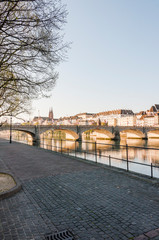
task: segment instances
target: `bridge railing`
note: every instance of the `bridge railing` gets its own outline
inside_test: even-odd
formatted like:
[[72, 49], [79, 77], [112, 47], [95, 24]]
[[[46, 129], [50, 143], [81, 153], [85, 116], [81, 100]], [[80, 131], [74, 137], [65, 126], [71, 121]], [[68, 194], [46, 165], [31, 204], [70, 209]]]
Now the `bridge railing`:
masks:
[[[133, 151], [140, 150], [142, 152], [147, 151], [148, 155], [150, 150], [157, 151], [157, 155], [159, 156], [159, 148], [148, 147], [144, 147], [125, 145], [102, 143], [86, 141], [82, 141], [51, 139], [46, 138], [42, 137], [40, 147], [43, 148], [64, 154], [70, 155], [76, 157], [103, 164], [107, 165], [111, 167], [116, 167], [124, 169], [127, 171], [135, 172], [147, 175], [152, 178], [159, 178], [159, 162], [155, 163], [149, 162], [151, 163], [137, 161], [132, 158], [131, 153], [131, 148]], [[82, 150], [82, 143], [89, 147], [91, 143], [91, 149], [87, 149]], [[71, 147], [68, 146], [70, 143]], [[118, 154], [121, 153], [122, 151], [122, 155]], [[117, 154], [112, 154], [116, 152]]]
[[[157, 148], [140, 147], [136, 146], [120, 145], [109, 144], [101, 143], [87, 141], [83, 141], [63, 140], [59, 140], [58, 138], [56, 144], [54, 144], [54, 141], [50, 141], [50, 138], [48, 142], [47, 143], [48, 138], [43, 138], [41, 145], [42, 148], [45, 148], [56, 152], [60, 152], [62, 154], [66, 154], [85, 159], [97, 163], [101, 163], [107, 165], [124, 169], [127, 171], [135, 172], [150, 176], [151, 178], [155, 177], [159, 178], [159, 163], [157, 164], [153, 164], [152, 162], [149, 164], [131, 160], [131, 149], [138, 149], [144, 151], [154, 150], [158, 151], [158, 155], [159, 153], [159, 149]], [[124, 153], [122, 157], [112, 156], [109, 152], [110, 148], [113, 152], [114, 149], [116, 152], [118, 147], [121, 152], [121, 149]], [[90, 144], [94, 147], [90, 150], [82, 150], [82, 148], [79, 148], [79, 144]], [[99, 146], [101, 146], [109, 148], [109, 150], [104, 152], [108, 153], [107, 154], [103, 154], [101, 150], [100, 152]], [[70, 148], [66, 146], [64, 146], [66, 142], [72, 142], [73, 146]]]

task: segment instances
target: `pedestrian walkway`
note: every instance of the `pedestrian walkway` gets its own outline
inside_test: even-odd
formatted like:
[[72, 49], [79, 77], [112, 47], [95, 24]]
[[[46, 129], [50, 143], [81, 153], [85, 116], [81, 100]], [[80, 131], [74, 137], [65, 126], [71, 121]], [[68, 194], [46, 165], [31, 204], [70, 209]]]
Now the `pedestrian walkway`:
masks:
[[158, 184], [153, 184], [152, 182], [135, 177], [122, 171], [117, 171], [110, 168], [104, 168], [100, 166], [75, 159], [71, 157], [58, 154], [42, 149], [18, 143], [10, 143], [0, 140], [0, 171], [8, 171], [19, 180], [22, 185], [22, 190], [15, 195], [9, 198], [0, 201], [0, 240], [44, 240], [46, 234], [54, 234], [57, 232], [67, 230], [73, 234], [74, 239], [87, 240], [107, 240], [111, 239], [116, 240], [120, 239], [125, 240], [129, 239], [142, 240], [147, 239], [159, 240], [159, 191]]

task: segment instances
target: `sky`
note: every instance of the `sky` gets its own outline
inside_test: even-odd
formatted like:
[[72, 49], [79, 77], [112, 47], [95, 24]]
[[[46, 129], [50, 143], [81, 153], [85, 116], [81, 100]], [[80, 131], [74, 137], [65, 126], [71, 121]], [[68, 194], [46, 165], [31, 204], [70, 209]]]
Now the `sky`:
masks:
[[37, 116], [39, 111], [40, 116], [48, 116], [49, 109], [53, 107], [54, 117], [57, 118], [67, 116], [71, 116], [83, 112], [96, 113], [109, 110], [120, 109], [130, 109], [136, 112], [149, 109], [153, 104], [159, 104], [159, 7], [159, 0], [63, 0], [67, 5], [68, 14], [67, 23], [64, 27], [65, 41], [72, 42], [71, 47], [68, 51], [67, 56], [67, 60], [61, 63], [56, 69], [59, 73], [59, 78], [52, 92], [52, 96], [48, 99], [42, 99], [34, 101], [32, 105], [32, 113], [29, 117]]

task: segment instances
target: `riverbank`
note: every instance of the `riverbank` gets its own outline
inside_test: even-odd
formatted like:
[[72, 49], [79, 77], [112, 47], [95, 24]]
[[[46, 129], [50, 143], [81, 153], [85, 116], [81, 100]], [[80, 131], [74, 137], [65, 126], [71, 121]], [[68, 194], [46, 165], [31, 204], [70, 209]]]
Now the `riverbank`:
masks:
[[43, 239], [46, 234], [50, 233], [54, 234], [60, 231], [68, 230], [74, 235], [74, 239], [86, 240], [133, 239], [159, 239], [158, 232], [159, 224], [159, 188], [150, 181], [145, 181], [140, 178], [135, 178], [130, 174], [126, 174], [120, 171], [115, 171], [110, 168], [104, 168], [100, 166], [86, 162], [78, 160], [72, 157], [60, 155], [50, 151], [18, 143], [14, 143], [10, 144], [5, 141], [0, 141], [0, 165], [3, 170], [8, 170], [15, 176], [22, 185], [23, 189], [15, 195], [9, 198], [0, 201], [0, 212], [1, 218], [0, 239], [20, 239], [34, 239], [38, 240]]

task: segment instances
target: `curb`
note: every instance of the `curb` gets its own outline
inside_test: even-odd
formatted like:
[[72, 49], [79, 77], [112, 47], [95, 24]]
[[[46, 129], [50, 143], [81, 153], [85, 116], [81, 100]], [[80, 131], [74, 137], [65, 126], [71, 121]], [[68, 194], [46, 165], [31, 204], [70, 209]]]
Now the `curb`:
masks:
[[8, 190], [1, 193], [0, 194], [0, 200], [3, 200], [4, 199], [12, 196], [18, 192], [22, 189], [22, 186], [18, 180], [14, 177], [13, 176], [13, 175], [6, 171], [4, 172], [0, 172], [0, 173], [10, 175], [12, 177], [16, 184], [16, 186]]

